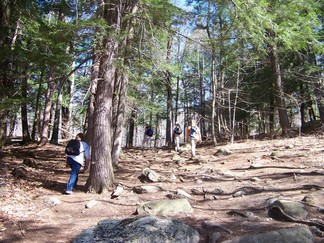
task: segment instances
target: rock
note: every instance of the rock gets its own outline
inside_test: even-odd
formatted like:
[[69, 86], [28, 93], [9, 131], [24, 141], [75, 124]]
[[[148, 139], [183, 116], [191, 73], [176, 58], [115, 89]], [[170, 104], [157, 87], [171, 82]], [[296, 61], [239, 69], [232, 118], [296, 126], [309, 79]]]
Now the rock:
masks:
[[111, 199], [117, 198], [123, 191], [124, 190], [122, 186], [118, 185], [112, 193], [111, 195]]
[[268, 214], [271, 218], [282, 221], [291, 221], [290, 217], [291, 218], [295, 220], [298, 219], [302, 219], [307, 217], [308, 213], [309, 212], [305, 209], [303, 204], [299, 202], [296, 202], [288, 200], [281, 199], [273, 202], [269, 207]]
[[35, 160], [31, 158], [26, 158], [25, 160], [24, 158], [23, 164], [29, 167], [34, 168], [38, 168], [38, 166]]
[[219, 148], [221, 149], [218, 149], [214, 155], [214, 156], [218, 156], [223, 155], [224, 156], [232, 154], [233, 153], [229, 150], [224, 148]]
[[154, 171], [149, 168], [145, 168], [142, 173], [146, 178], [153, 182], [158, 182], [160, 178], [160, 176]]
[[313, 237], [311, 232], [308, 228], [303, 226], [299, 226], [299, 227], [288, 228], [278, 229], [280, 230], [269, 231], [264, 233], [247, 235], [230, 240], [223, 241], [223, 243], [257, 243], [255, 242], [270, 243], [274, 242], [277, 243], [313, 243]]
[[90, 201], [86, 203], [85, 208], [91, 208], [97, 204], [97, 201], [95, 200], [90, 200]]
[[43, 200], [45, 204], [47, 204], [49, 206], [53, 206], [58, 205], [62, 203], [61, 200], [57, 199], [59, 198], [52, 197], [48, 197], [50, 198], [44, 198], [44, 200]]
[[28, 173], [28, 172], [25, 165], [21, 164], [23, 165], [15, 166], [17, 167], [13, 168], [12, 175], [16, 178], [23, 178], [27, 177]]
[[178, 154], [174, 154], [172, 158], [173, 161], [177, 161], [176, 162], [181, 160], [181, 158]]
[[116, 220], [106, 220], [99, 222], [97, 226], [85, 230], [72, 241], [74, 243], [84, 243], [107, 242], [121, 243], [126, 242], [166, 242], [199, 243], [199, 233], [194, 229], [180, 221], [173, 219], [161, 219], [150, 216], [129, 218], [120, 221]]
[[191, 199], [192, 198], [190, 194], [189, 194], [183, 190], [179, 189], [178, 188], [176, 194], [180, 196], [182, 196], [186, 198]]
[[174, 215], [183, 213], [190, 213], [194, 212], [189, 202], [185, 199], [177, 199], [173, 200], [160, 200], [148, 202], [141, 205], [136, 209], [136, 213], [141, 215], [145, 214], [156, 215]]
[[162, 191], [162, 188], [158, 186], [153, 186], [149, 185], [145, 186], [145, 185], [143, 186], [135, 186], [133, 189], [134, 192], [139, 194], [146, 193], [153, 193]]

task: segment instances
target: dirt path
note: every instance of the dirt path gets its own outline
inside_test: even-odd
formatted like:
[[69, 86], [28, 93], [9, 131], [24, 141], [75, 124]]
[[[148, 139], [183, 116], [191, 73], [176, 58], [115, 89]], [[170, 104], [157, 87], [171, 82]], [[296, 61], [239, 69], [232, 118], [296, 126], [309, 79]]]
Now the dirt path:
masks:
[[[11, 145], [0, 151], [0, 193], [1, 197], [0, 224], [0, 242], [69, 242], [85, 228], [96, 225], [98, 221], [105, 219], [121, 219], [132, 216], [140, 202], [176, 197], [178, 188], [191, 195], [190, 203], [194, 209], [194, 214], [176, 216], [201, 232], [201, 242], [206, 242], [207, 232], [203, 230], [202, 223], [206, 221], [217, 223], [224, 231], [223, 240], [247, 233], [260, 232], [296, 224], [276, 221], [267, 216], [266, 201], [272, 197], [281, 196], [300, 201], [307, 195], [313, 197], [317, 205], [323, 207], [324, 191], [324, 169], [323, 136], [308, 136], [299, 138], [283, 139], [265, 141], [249, 140], [216, 146], [202, 145], [197, 149], [197, 160], [189, 160], [189, 151], [183, 151], [180, 155], [182, 161], [178, 162], [173, 160], [175, 153], [169, 149], [125, 149], [119, 167], [115, 174], [116, 180], [124, 189], [123, 194], [114, 199], [107, 195], [85, 194], [81, 185], [72, 195], [63, 195], [64, 189], [70, 171], [65, 167], [63, 147], [50, 145], [40, 148], [34, 145], [25, 146]], [[150, 168], [166, 179], [162, 182], [149, 184], [160, 186], [164, 191], [153, 193], [139, 194], [133, 193], [134, 186], [144, 185], [138, 178], [144, 168]], [[26, 158], [32, 158], [38, 163], [38, 168], [28, 168], [28, 178], [16, 179], [11, 175], [12, 168], [21, 163]], [[88, 174], [80, 174], [79, 184], [84, 185]], [[89, 209], [84, 207], [90, 200], [96, 200], [97, 204]], [[57, 205], [51, 206], [46, 203], [49, 199], [62, 201]], [[324, 214], [316, 213], [310, 216], [319, 220], [324, 220]], [[228, 151], [228, 155], [217, 153], [220, 149]], [[324, 239], [316, 236], [314, 242], [320, 242]]]

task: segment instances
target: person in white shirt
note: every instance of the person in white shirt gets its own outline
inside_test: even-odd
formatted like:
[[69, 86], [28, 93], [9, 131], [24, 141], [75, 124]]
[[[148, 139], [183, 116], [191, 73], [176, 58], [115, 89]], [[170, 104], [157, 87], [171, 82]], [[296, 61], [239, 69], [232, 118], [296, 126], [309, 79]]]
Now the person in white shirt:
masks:
[[85, 172], [88, 168], [91, 157], [90, 156], [90, 148], [89, 146], [84, 140], [85, 137], [83, 133], [78, 133], [80, 134], [77, 134], [75, 139], [80, 141], [80, 154], [78, 155], [67, 155], [67, 166], [71, 168], [70, 177], [68, 182], [67, 183], [65, 194], [72, 194], [72, 190], [76, 186], [78, 181], [78, 177], [81, 167], [84, 166], [84, 170]]

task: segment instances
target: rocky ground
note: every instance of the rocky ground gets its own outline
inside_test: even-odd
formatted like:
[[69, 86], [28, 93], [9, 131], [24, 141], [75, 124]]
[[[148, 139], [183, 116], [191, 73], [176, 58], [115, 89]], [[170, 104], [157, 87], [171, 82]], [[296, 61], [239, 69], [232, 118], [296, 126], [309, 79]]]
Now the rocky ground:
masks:
[[[267, 202], [270, 198], [281, 196], [296, 201], [302, 201], [305, 197], [312, 198], [312, 210], [307, 219], [323, 222], [324, 215], [321, 210], [324, 206], [324, 158], [324, 135], [309, 135], [302, 137], [266, 140], [247, 140], [237, 141], [232, 144], [220, 144], [215, 147], [202, 143], [197, 150], [197, 159], [190, 160], [190, 152], [184, 149], [179, 155], [168, 148], [153, 148], [143, 150], [139, 148], [125, 149], [115, 175], [116, 181], [124, 190], [118, 197], [112, 198], [110, 194], [98, 195], [85, 193], [83, 186], [89, 173], [80, 174], [79, 186], [72, 195], [63, 195], [64, 189], [69, 176], [69, 169], [65, 168], [64, 147], [51, 145], [40, 147], [34, 144], [24, 146], [13, 144], [4, 148], [0, 153], [0, 242], [71, 242], [81, 231], [104, 219], [122, 219], [133, 216], [140, 203], [161, 199], [174, 198], [181, 192], [187, 193], [188, 200], [193, 208], [193, 213], [181, 214], [172, 217], [181, 220], [198, 230], [201, 235], [201, 242], [207, 242], [210, 231], [203, 227], [207, 222], [217, 225], [222, 234], [219, 242], [245, 234], [249, 234], [298, 225], [302, 223], [278, 221], [268, 217]], [[12, 173], [13, 169], [22, 163], [26, 158], [37, 164], [26, 169], [26, 177], [16, 178]], [[139, 179], [144, 168], [149, 168], [160, 176], [160, 181], [152, 183], [144, 182]], [[134, 186], [153, 185], [161, 187], [162, 191], [147, 193], [135, 193]], [[315, 242], [324, 242], [323, 232], [312, 229]], [[85, 206], [90, 202], [96, 202], [90, 207]]]

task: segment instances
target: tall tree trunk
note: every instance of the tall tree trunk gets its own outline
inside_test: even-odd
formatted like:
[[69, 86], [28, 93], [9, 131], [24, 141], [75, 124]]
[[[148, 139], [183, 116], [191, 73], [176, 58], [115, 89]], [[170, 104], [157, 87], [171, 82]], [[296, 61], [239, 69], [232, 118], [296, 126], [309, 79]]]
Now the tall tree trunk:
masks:
[[50, 122], [52, 105], [52, 96], [54, 91], [55, 85], [55, 83], [53, 77], [52, 71], [50, 71], [50, 75], [48, 79], [48, 84], [46, 96], [44, 112], [43, 117], [42, 128], [40, 144], [42, 146], [46, 145], [48, 142], [48, 135]]
[[28, 119], [27, 104], [27, 93], [28, 85], [27, 81], [28, 79], [27, 77], [25, 73], [25, 75], [26, 77], [23, 77], [22, 81], [21, 92], [22, 96], [21, 111], [22, 128], [23, 142], [24, 143], [28, 143], [32, 140], [31, 139], [29, 131]]
[[174, 120], [177, 121], [178, 121], [178, 109], [179, 97], [179, 93], [180, 79], [178, 75], [177, 77], [176, 92], [175, 105]]
[[317, 106], [319, 113], [321, 122], [324, 123], [324, 80], [323, 78], [319, 78], [318, 82], [315, 83], [315, 93]]
[[[74, 72], [73, 72], [68, 80], [69, 84], [67, 88], [68, 96], [69, 94], [68, 104], [67, 106], [61, 105], [61, 115], [62, 119], [61, 124], [61, 128], [62, 128], [60, 132], [63, 139], [69, 139], [73, 137], [72, 126], [73, 123], [72, 118], [73, 97], [74, 93], [75, 81], [75, 76]], [[75, 62], [72, 62], [71, 69], [74, 70], [75, 68]], [[63, 81], [61, 85], [63, 85], [65, 81]]]
[[[95, 100], [94, 125], [93, 129], [92, 158], [92, 163], [90, 169], [90, 175], [86, 184], [87, 190], [91, 192], [102, 193], [107, 192], [113, 188], [114, 178], [111, 155], [112, 147], [112, 138], [111, 134], [113, 134], [112, 121], [112, 109], [113, 87], [115, 75], [115, 66], [113, 62], [117, 51], [118, 44], [116, 40], [107, 38], [104, 43], [105, 51], [100, 60], [100, 69]], [[108, 11], [112, 16], [114, 13], [114, 6], [111, 4], [107, 4]]]
[[129, 119], [129, 126], [127, 140], [127, 145], [128, 147], [132, 147], [133, 146], [134, 134], [135, 125], [136, 115], [136, 111], [134, 108], [131, 113], [131, 117]]
[[97, 84], [99, 73], [99, 65], [100, 67], [99, 59], [99, 55], [95, 54], [94, 56], [93, 63], [91, 69], [91, 78], [90, 97], [87, 113], [86, 133], [85, 139], [89, 145], [93, 145], [93, 139], [92, 141], [93, 136], [94, 120], [95, 100], [95, 97], [97, 88]]
[[62, 95], [62, 91], [60, 90], [58, 90], [58, 94], [56, 103], [55, 110], [53, 126], [51, 141], [50, 142], [57, 145], [58, 143], [60, 131], [59, 131], [61, 124], [61, 119]]
[[287, 135], [290, 128], [290, 126], [287, 112], [286, 107], [285, 100], [282, 83], [281, 79], [280, 66], [279, 59], [276, 47], [274, 46], [270, 46], [270, 56], [271, 66], [273, 74], [273, 80], [274, 84], [275, 92], [276, 103], [278, 111], [280, 124], [282, 129], [282, 133], [283, 135]]
[[90, 175], [87, 181], [86, 185], [88, 192], [105, 193], [112, 189], [114, 184], [114, 176], [112, 162], [112, 139], [113, 129], [112, 104], [116, 69], [114, 61], [115, 58], [118, 53], [118, 41], [113, 36], [119, 33], [121, 25], [121, 13], [122, 3], [115, 1], [98, 0], [98, 16], [103, 18], [110, 27], [110, 31], [115, 31], [115, 33], [108, 34], [99, 45], [101, 52], [99, 57], [100, 63], [95, 100], [95, 105], [93, 125], [92, 156], [91, 160]]
[[212, 99], [212, 112], [211, 119], [212, 137], [213, 145], [216, 146], [217, 144], [216, 134], [215, 127], [216, 114], [216, 99], [217, 99], [216, 95], [217, 85], [217, 81], [215, 77], [215, 58], [213, 53], [212, 57], [211, 68], [211, 74], [212, 90], [213, 94]]
[[32, 139], [32, 141], [37, 141], [40, 134], [40, 128], [39, 130], [40, 124], [40, 99], [42, 92], [43, 75], [43, 71], [40, 76], [39, 83], [36, 100], [35, 105], [34, 119], [33, 124], [31, 137]]
[[[171, 134], [172, 126], [172, 104], [173, 100], [172, 93], [172, 80], [170, 71], [166, 70], [165, 73], [166, 83], [167, 103], [167, 110], [166, 129], [166, 145], [169, 146], [172, 144], [172, 138]], [[172, 40], [172, 35], [169, 35], [168, 37], [167, 50], [166, 58], [166, 62], [169, 63], [171, 62], [171, 58]]]
[[[198, 53], [198, 75], [200, 91], [200, 109], [202, 117], [204, 118], [206, 117], [205, 100], [204, 95], [205, 97], [204, 84], [204, 58], [199, 56], [199, 50]], [[206, 135], [205, 127], [205, 119], [202, 119], [200, 123], [202, 137]], [[202, 59], [202, 61], [199, 60]]]
[[166, 145], [169, 146], [170, 146], [172, 142], [171, 132], [172, 120], [171, 122], [172, 116], [172, 89], [171, 82], [172, 82], [170, 74], [167, 70], [166, 72], [166, 78], [167, 84], [166, 84], [167, 102], [167, 111], [166, 130]]
[[112, 161], [113, 165], [117, 165], [119, 161], [119, 157], [122, 147], [122, 130], [124, 119], [125, 110], [126, 96], [126, 92], [128, 84], [128, 76], [125, 71], [121, 70], [117, 70], [117, 75], [114, 93], [113, 106], [113, 125], [114, 129], [113, 138]]
[[[9, 49], [11, 44], [10, 38], [11, 34], [10, 27], [10, 22], [11, 10], [10, 5], [11, 1], [7, 0], [2, 0], [0, 3], [0, 47], [2, 50]], [[9, 76], [9, 71], [11, 70], [10, 66], [10, 62], [9, 58], [1, 58], [0, 63], [0, 102], [2, 105], [9, 104], [8, 99], [10, 96], [12, 84], [13, 83]], [[9, 115], [9, 108], [5, 107], [0, 110], [0, 149], [2, 148], [5, 142], [7, 127], [7, 118]]]

